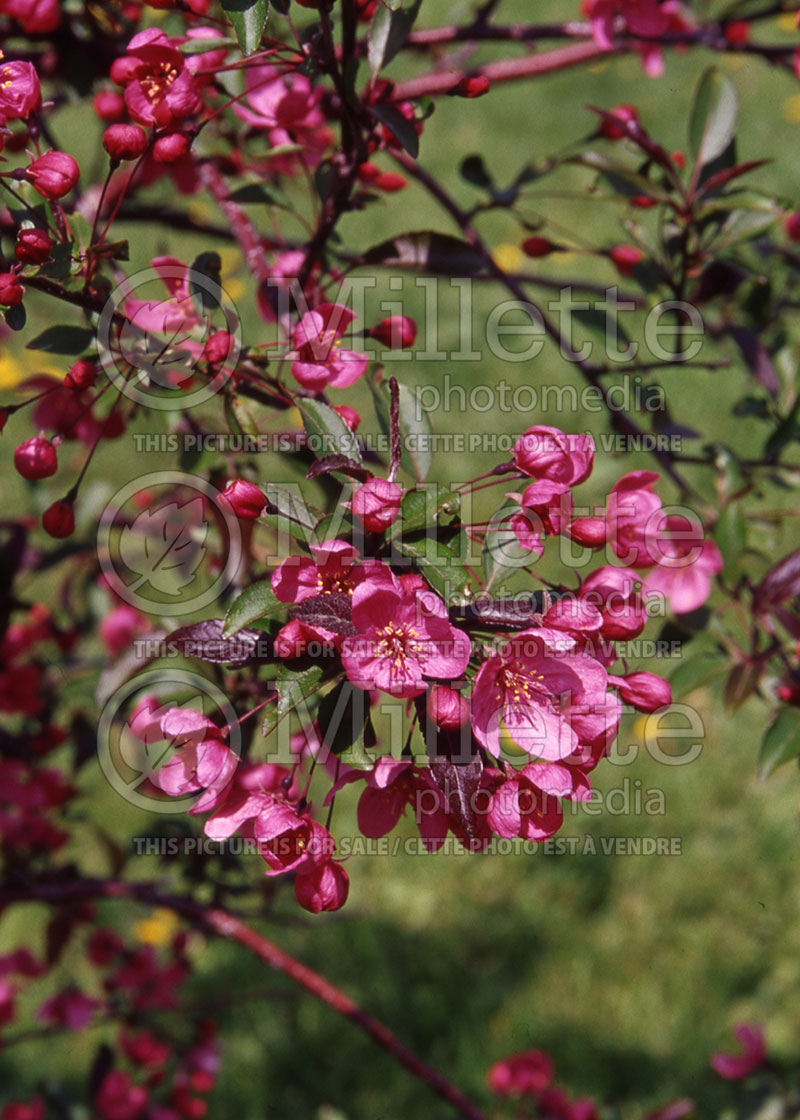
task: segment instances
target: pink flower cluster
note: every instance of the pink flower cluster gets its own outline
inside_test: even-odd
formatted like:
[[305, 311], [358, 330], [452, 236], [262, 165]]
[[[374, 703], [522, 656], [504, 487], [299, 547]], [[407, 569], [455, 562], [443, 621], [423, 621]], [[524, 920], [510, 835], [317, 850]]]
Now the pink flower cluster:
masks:
[[573, 487], [586, 480], [592, 471], [594, 448], [589, 436], [569, 436], [554, 427], [536, 426], [529, 429], [515, 444], [513, 463], [521, 474], [533, 479], [521, 495], [509, 494], [521, 507], [509, 520], [519, 544], [539, 558], [544, 553], [544, 537], [562, 534], [590, 549], [607, 548], [623, 566], [647, 572], [641, 577], [644, 596], [663, 596], [676, 613], [687, 613], [703, 605], [711, 591], [711, 578], [722, 569], [722, 559], [715, 542], [705, 539], [701, 525], [687, 510], [666, 511], [653, 487], [660, 475], [650, 471], [632, 471], [614, 483], [605, 508], [587, 516], [574, 516]]

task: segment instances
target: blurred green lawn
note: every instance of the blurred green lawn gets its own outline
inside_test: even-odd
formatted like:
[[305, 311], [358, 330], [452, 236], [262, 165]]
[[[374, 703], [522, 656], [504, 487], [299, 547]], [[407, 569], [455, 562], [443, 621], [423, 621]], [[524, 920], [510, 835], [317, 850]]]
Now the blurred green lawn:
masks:
[[[485, 1102], [485, 1068], [508, 1052], [539, 1045], [554, 1054], [558, 1078], [576, 1092], [623, 1102], [625, 1118], [679, 1095], [694, 1095], [705, 1118], [724, 1102], [727, 1090], [707, 1071], [707, 1054], [728, 1041], [728, 1026], [741, 1019], [762, 1020], [776, 1055], [794, 1060], [799, 1044], [796, 1007], [800, 993], [800, 894], [797, 876], [797, 772], [786, 768], [763, 785], [753, 775], [768, 708], [756, 699], [732, 717], [714, 688], [691, 694], [708, 730], [701, 758], [685, 768], [662, 766], [643, 750], [629, 767], [601, 766], [597, 786], [664, 790], [665, 814], [570, 816], [561, 837], [679, 837], [682, 853], [673, 857], [586, 855], [352, 857], [351, 897], [341, 914], [312, 918], [298, 911], [289, 890], [265, 928], [278, 943], [349, 991], [459, 1085]], [[448, 1110], [348, 1025], [232, 946], [196, 943], [192, 999], [220, 1022], [225, 1046], [223, 1072], [210, 1104], [210, 1116], [368, 1120], [447, 1116]], [[589, 131], [592, 119], [582, 106], [635, 101], [645, 122], [667, 148], [681, 148], [691, 90], [710, 57], [695, 53], [670, 57], [662, 81], [647, 81], [633, 57], [494, 91], [475, 103], [444, 99], [425, 128], [420, 159], [467, 205], [477, 196], [456, 174], [462, 157], [480, 150], [501, 184], [527, 159], [538, 159]], [[738, 57], [720, 63], [736, 83], [742, 99], [741, 158], [775, 157], [757, 181], [798, 201], [798, 86], [790, 77]], [[730, 405], [749, 388], [747, 373], [737, 365], [716, 375], [671, 369], [663, 376], [677, 417], [745, 451], [758, 446], [762, 434], [730, 419]], [[0, 1095], [23, 1093], [41, 1076], [79, 1082], [102, 1029], [0, 1054]], [[479, 364], [388, 365], [412, 384], [434, 383], [447, 371], [459, 383], [569, 384], [575, 371], [549, 350], [532, 365], [503, 364], [489, 355]], [[417, 186], [341, 223], [344, 245], [359, 249], [402, 231], [432, 227], [455, 233]], [[551, 234], [606, 246], [624, 240], [621, 205], [585, 205], [563, 195], [564, 177], [535, 206]], [[129, 436], [100, 454], [82, 513], [88, 525], [115, 488], [132, 476], [172, 464], [170, 456], [135, 454]], [[455, 412], [434, 416], [436, 430], [516, 431], [534, 421], [605, 432], [601, 415], [526, 414], [523, 424], [499, 412], [467, 417]], [[153, 826], [108, 791], [89, 766], [81, 778], [107, 828], [122, 841]], [[132, 224], [118, 231], [131, 239], [132, 269], [165, 250], [188, 259], [213, 245]], [[100, 162], [97, 138], [83, 114], [67, 108], [54, 115], [54, 130], [89, 167]], [[541, 274], [616, 282], [603, 262], [574, 256], [562, 264], [544, 262]], [[598, 497], [618, 474], [650, 463], [644, 455], [601, 456], [590, 497]], [[6, 473], [10, 504], [41, 509], [60, 495], [56, 486], [28, 487]], [[261, 341], [265, 330], [253, 313], [249, 277], [228, 272], [245, 322], [245, 341]], [[493, 246], [520, 240], [517, 225], [500, 212], [482, 226]], [[20, 911], [2, 920], [3, 944], [30, 937], [32, 914]], [[769, 557], [783, 555], [792, 544], [787, 536], [760, 530], [748, 542]], [[363, 412], [366, 430], [376, 430], [367, 388], [358, 384], [342, 398]], [[337, 804], [334, 832], [351, 833], [355, 792], [348, 789]], [[258, 466], [265, 480], [300, 476], [273, 455]], [[28, 434], [25, 420], [15, 416], [5, 435], [7, 451]], [[443, 291], [443, 339], [454, 338], [453, 298]], [[448, 482], [464, 465], [441, 457], [432, 477]], [[103, 866], [88, 829], [79, 841], [84, 858]], [[475, 304], [479, 323], [499, 294], [485, 288]], [[562, 17], [564, 4], [537, 3], [535, 18]], [[80, 961], [66, 958], [61, 984], [82, 976]], [[29, 302], [31, 322], [53, 313], [41, 298]], [[142, 915], [131, 908], [108, 912], [130, 928]], [[501, 11], [530, 17], [531, 4], [502, 4]], [[469, 474], [491, 466], [498, 456], [488, 455], [469, 463]], [[29, 373], [41, 368], [37, 355], [16, 354]], [[465, 5], [441, 4], [435, 15], [443, 21]], [[245, 871], [255, 883], [262, 876], [258, 860], [248, 860]], [[641, 728], [628, 721], [624, 741], [640, 741]], [[488, 517], [500, 501], [494, 490], [482, 507]], [[141, 859], [141, 876], [155, 872], [151, 861]], [[79, 466], [83, 452], [71, 450], [67, 462]], [[137, 431], [152, 431], [153, 418], [138, 423]], [[46, 580], [33, 585], [47, 599]], [[419, 311], [417, 292], [408, 310]]]

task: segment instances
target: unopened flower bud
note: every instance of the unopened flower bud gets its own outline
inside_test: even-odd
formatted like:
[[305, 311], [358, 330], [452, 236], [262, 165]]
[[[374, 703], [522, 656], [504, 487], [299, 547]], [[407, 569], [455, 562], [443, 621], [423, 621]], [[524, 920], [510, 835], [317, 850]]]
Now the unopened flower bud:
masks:
[[15, 468], [22, 477], [31, 481], [42, 479], [54, 475], [58, 467], [56, 450], [51, 441], [42, 436], [36, 436], [25, 441], [16, 448], [14, 455]]
[[102, 140], [103, 146], [112, 160], [127, 161], [137, 159], [145, 152], [147, 145], [147, 135], [141, 127], [135, 124], [116, 123], [111, 125], [105, 130]]
[[566, 535], [578, 543], [590, 548], [599, 548], [605, 543], [607, 535], [607, 526], [603, 517], [581, 517], [573, 520], [566, 529]]
[[72, 502], [63, 499], [53, 503], [42, 515], [42, 527], [52, 538], [61, 539], [68, 537], [74, 532], [75, 526], [74, 510]]
[[612, 686], [617, 688], [623, 701], [633, 707], [645, 712], [652, 712], [672, 702], [671, 688], [668, 681], [654, 674], [644, 671], [636, 671], [624, 677], [609, 677], [609, 682]]
[[416, 339], [417, 327], [414, 320], [406, 316], [392, 316], [383, 320], [370, 330], [370, 335], [389, 349], [405, 349], [411, 347]]
[[360, 518], [366, 530], [370, 532], [383, 532], [396, 521], [399, 515], [403, 494], [402, 488], [396, 483], [381, 479], [375, 478], [366, 482], [356, 491], [351, 504], [352, 512]]
[[490, 79], [483, 75], [465, 76], [454, 86], [448, 91], [451, 96], [457, 96], [470, 99], [482, 96], [489, 92], [491, 85]]
[[191, 138], [183, 133], [176, 132], [159, 138], [153, 148], [153, 159], [158, 163], [172, 163], [184, 157], [189, 151], [191, 147]]
[[25, 170], [26, 177], [43, 197], [53, 200], [62, 198], [74, 188], [80, 178], [80, 169], [74, 158], [66, 153], [51, 150], [33, 161]]
[[545, 257], [554, 252], [559, 251], [561, 247], [547, 238], [539, 236], [531, 236], [523, 241], [521, 246], [524, 253], [528, 256], [535, 259]]
[[385, 171], [379, 173], [372, 181], [375, 187], [388, 193], [392, 193], [403, 189], [408, 185], [408, 181], [402, 174], [392, 171]]
[[18, 261], [24, 264], [40, 264], [49, 259], [53, 243], [46, 231], [38, 227], [28, 227], [20, 230], [18, 234], [15, 249], [15, 256]]
[[266, 504], [266, 498], [258, 486], [244, 479], [234, 479], [227, 486], [220, 496], [230, 507], [238, 518], [245, 520], [256, 520], [262, 512]]
[[24, 288], [16, 274], [11, 272], [0, 273], [0, 304], [7, 306], [15, 306], [22, 302], [25, 292]]
[[97, 373], [96, 367], [94, 362], [88, 359], [78, 359], [68, 371], [63, 384], [75, 390], [80, 390], [92, 387], [96, 381]]
[[469, 706], [466, 700], [460, 692], [446, 685], [434, 684], [429, 691], [427, 701], [427, 711], [429, 716], [438, 727], [448, 730], [454, 730], [464, 725], [469, 717]]
[[282, 660], [291, 660], [301, 657], [306, 653], [308, 645], [308, 632], [301, 622], [296, 619], [292, 619], [281, 628], [275, 637], [273, 644], [273, 649], [275, 656]]
[[122, 120], [125, 115], [125, 104], [122, 95], [113, 90], [99, 91], [93, 99], [93, 109], [98, 118], [109, 123]]
[[209, 337], [205, 344], [203, 352], [203, 358], [210, 364], [214, 366], [222, 365], [227, 358], [232, 348], [232, 340], [230, 334], [225, 330], [218, 330]]
[[[609, 115], [624, 124], [638, 122], [638, 116], [635, 107], [629, 104], [623, 104], [610, 110]], [[611, 120], [604, 119], [600, 126], [600, 134], [609, 140], [618, 140], [627, 135], [626, 129], [617, 125]]]
[[786, 234], [789, 239], [796, 242], [800, 241], [800, 210], [786, 216], [783, 221], [783, 227]]
[[608, 256], [614, 264], [621, 275], [627, 277], [633, 275], [634, 269], [644, 258], [644, 253], [636, 247], [623, 245], [615, 247], [609, 251]]

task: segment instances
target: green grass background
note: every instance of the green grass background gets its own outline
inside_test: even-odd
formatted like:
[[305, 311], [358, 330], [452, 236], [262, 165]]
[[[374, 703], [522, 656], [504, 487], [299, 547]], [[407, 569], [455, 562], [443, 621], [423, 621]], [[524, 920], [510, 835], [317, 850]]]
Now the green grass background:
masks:
[[[690, 695], [708, 728], [703, 754], [689, 767], [663, 767], [643, 750], [629, 767], [600, 767], [596, 785], [606, 791], [627, 782], [664, 790], [664, 815], [569, 816], [562, 837], [680, 837], [681, 854], [671, 858], [593, 855], [360, 857], [350, 859], [351, 896], [342, 913], [314, 918], [298, 912], [290, 893], [279, 899], [264, 928], [277, 942], [351, 993], [434, 1065], [486, 1105], [485, 1072], [492, 1060], [535, 1045], [554, 1054], [558, 1079], [574, 1091], [621, 1103], [625, 1118], [685, 1093], [697, 1098], [699, 1116], [710, 1116], [727, 1100], [727, 1090], [706, 1068], [709, 1053], [727, 1042], [730, 1024], [745, 1018], [765, 1022], [772, 1050], [786, 1060], [797, 1057], [800, 982], [800, 897], [797, 874], [797, 772], [788, 767], [763, 784], [753, 771], [769, 708], [757, 698], [732, 717], [712, 687]], [[741, 158], [774, 158], [757, 182], [795, 201], [800, 200], [798, 130], [800, 88], [793, 78], [748, 58], [717, 59], [693, 52], [671, 55], [661, 81], [646, 80], [632, 57], [517, 85], [499, 86], [478, 102], [443, 99], [426, 127], [419, 159], [467, 205], [477, 196], [456, 172], [463, 157], [480, 150], [499, 183], [511, 178], [525, 160], [541, 158], [592, 128], [585, 106], [635, 101], [646, 124], [667, 148], [683, 148], [688, 107], [702, 68], [717, 60], [741, 94]], [[193, 941], [192, 1005], [219, 1020], [225, 1045], [223, 1070], [209, 1107], [212, 1117], [339, 1120], [448, 1116], [448, 1110], [354, 1029], [233, 946]], [[730, 406], [753, 385], [737, 364], [716, 375], [670, 369], [663, 376], [677, 417], [744, 452], [759, 448], [763, 435], [754, 421], [732, 421]], [[529, 204], [552, 236], [602, 246], [628, 240], [621, 227], [624, 206], [569, 199], [587, 181], [576, 173], [543, 183], [548, 195]], [[40, 1077], [78, 1085], [104, 1028], [0, 1053], [0, 1100], [30, 1091]], [[435, 383], [445, 372], [467, 386], [505, 378], [512, 384], [569, 384], [576, 372], [549, 349], [531, 365], [505, 364], [488, 355], [481, 363], [388, 364], [411, 384]], [[358, 249], [408, 229], [435, 228], [455, 232], [418, 186], [342, 222], [343, 244]], [[128, 435], [99, 455], [80, 513], [87, 527], [116, 487], [132, 476], [173, 464], [169, 456], [137, 454]], [[602, 415], [465, 415], [445, 412], [432, 418], [438, 431], [518, 431], [532, 421], [605, 431]], [[116, 798], [88, 766], [80, 779], [103, 825], [123, 842], [153, 825]], [[187, 259], [214, 243], [130, 224], [118, 233], [131, 239], [132, 268], [167, 250]], [[53, 115], [53, 130], [87, 168], [100, 166], [99, 130], [81, 109], [63, 108]], [[28, 487], [7, 470], [4, 485], [14, 508], [43, 508], [61, 493], [54, 483]], [[587, 495], [598, 500], [614, 477], [649, 462], [644, 455], [602, 456]], [[0, 918], [3, 946], [41, 938], [38, 912], [26, 908]], [[760, 527], [748, 537], [753, 568], [791, 548], [791, 534]], [[603, 261], [575, 256], [563, 264], [543, 262], [542, 275], [615, 280]], [[250, 279], [232, 270], [247, 342], [270, 337], [252, 310]], [[468, 463], [440, 457], [432, 476], [444, 482], [489, 468], [498, 458], [489, 454]], [[500, 16], [548, 19], [573, 14], [571, 5], [502, 3]], [[492, 246], [520, 241], [517, 224], [500, 212], [481, 226]], [[357, 406], [368, 430], [376, 430], [366, 387], [358, 385], [335, 399]], [[267, 455], [256, 467], [262, 479], [297, 478], [300, 471]], [[102, 855], [87, 828], [74, 841], [88, 865], [103, 871]], [[425, 22], [447, 22], [468, 6], [428, 0]], [[335, 829], [351, 832], [355, 797], [351, 788], [337, 806]], [[80, 982], [86, 973], [74, 952], [51, 983]], [[455, 338], [452, 297], [442, 290], [441, 338]], [[5, 435], [6, 454], [29, 433], [24, 418], [14, 417]], [[475, 322], [480, 324], [499, 294], [487, 288], [476, 298]], [[116, 907], [108, 917], [131, 929], [140, 911]], [[31, 297], [30, 321], [45, 322], [53, 307]], [[56, 584], [52, 575], [29, 586], [47, 600]], [[41, 368], [37, 355], [14, 353], [28, 373]], [[244, 875], [260, 883], [260, 863], [249, 859]], [[143, 878], [157, 870], [143, 858], [135, 868]], [[64, 461], [78, 468], [83, 452], [70, 449]], [[500, 500], [493, 491], [482, 507], [488, 517]], [[628, 741], [640, 741], [641, 729], [626, 721]], [[409, 293], [408, 313], [419, 312], [419, 293]], [[137, 422], [137, 431], [153, 431], [153, 418]], [[165, 1016], [164, 1030], [181, 1029]]]

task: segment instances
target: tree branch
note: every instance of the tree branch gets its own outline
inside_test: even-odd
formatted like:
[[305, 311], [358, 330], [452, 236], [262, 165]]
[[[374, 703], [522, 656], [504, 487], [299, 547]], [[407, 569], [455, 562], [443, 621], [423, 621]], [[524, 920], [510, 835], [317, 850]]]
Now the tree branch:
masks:
[[49, 881], [31, 882], [19, 887], [0, 887], [0, 907], [17, 902], [44, 902], [53, 905], [69, 905], [92, 898], [123, 899], [172, 910], [200, 929], [246, 947], [276, 971], [288, 977], [310, 994], [356, 1025], [377, 1045], [386, 1051], [401, 1065], [450, 1105], [466, 1120], [491, 1120], [449, 1081], [404, 1045], [391, 1030], [322, 976], [303, 964], [237, 917], [219, 908], [203, 906], [189, 898], [165, 894], [155, 884], [114, 880], [80, 879], [69, 881]]

